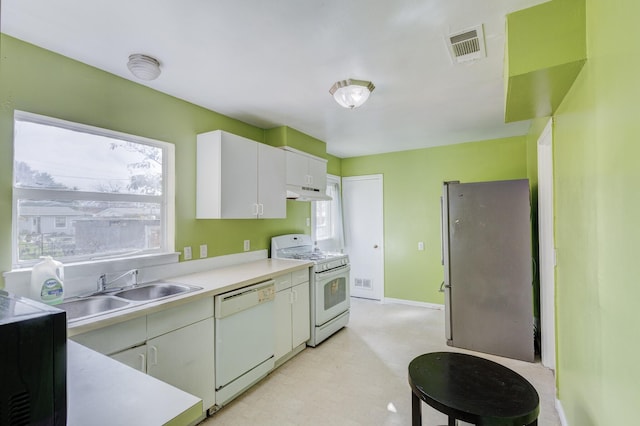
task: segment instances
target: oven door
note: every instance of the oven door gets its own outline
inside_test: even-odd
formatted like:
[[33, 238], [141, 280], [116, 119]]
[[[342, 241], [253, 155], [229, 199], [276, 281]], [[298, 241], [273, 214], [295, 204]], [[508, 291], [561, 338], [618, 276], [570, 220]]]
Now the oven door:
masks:
[[348, 310], [350, 305], [349, 282], [349, 274], [350, 268], [348, 265], [329, 271], [315, 274], [315, 325], [320, 326]]

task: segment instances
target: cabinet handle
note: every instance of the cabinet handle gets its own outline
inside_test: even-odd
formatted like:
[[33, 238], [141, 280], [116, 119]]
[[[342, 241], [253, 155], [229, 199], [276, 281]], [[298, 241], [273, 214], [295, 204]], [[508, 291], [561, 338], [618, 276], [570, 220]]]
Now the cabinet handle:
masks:
[[145, 354], [142, 354], [142, 353], [138, 355], [140, 359], [140, 371], [145, 372], [146, 372], [146, 364], [145, 362], [146, 358]]
[[264, 215], [264, 205], [260, 203], [260, 204], [257, 205], [259, 206], [258, 215], [260, 216]]
[[150, 365], [157, 365], [158, 363], [158, 352], [157, 347], [153, 346], [151, 346], [151, 350], [153, 354], [153, 363]]
[[253, 206], [252, 214], [255, 216], [259, 215], [258, 214], [259, 208], [257, 203], [254, 203]]

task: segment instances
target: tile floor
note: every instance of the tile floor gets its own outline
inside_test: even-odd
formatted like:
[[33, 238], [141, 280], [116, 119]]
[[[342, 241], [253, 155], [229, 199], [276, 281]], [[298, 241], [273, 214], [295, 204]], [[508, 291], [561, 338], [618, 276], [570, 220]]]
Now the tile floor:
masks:
[[[271, 425], [275, 426], [304, 425], [314, 426], [407, 425], [411, 424], [411, 393], [407, 380], [407, 368], [410, 361], [422, 353], [444, 350], [457, 350], [446, 345], [444, 337], [444, 311], [398, 304], [382, 304], [378, 302], [353, 298], [350, 324], [316, 348], [308, 348], [273, 372], [249, 390], [203, 422], [200, 426], [246, 425]], [[529, 380], [537, 390], [541, 399], [541, 410], [538, 422], [539, 426], [557, 426], [561, 424], [554, 408], [554, 375], [539, 363], [530, 363], [476, 353], [511, 368]], [[447, 425], [447, 417], [423, 403], [423, 425]]]

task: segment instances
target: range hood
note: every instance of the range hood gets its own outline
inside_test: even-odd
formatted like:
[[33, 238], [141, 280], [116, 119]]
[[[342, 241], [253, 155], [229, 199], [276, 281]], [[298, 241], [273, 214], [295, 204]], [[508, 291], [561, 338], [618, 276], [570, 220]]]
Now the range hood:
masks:
[[303, 187], [292, 185], [287, 185], [287, 199], [290, 199], [298, 201], [329, 201], [333, 199], [331, 197], [322, 192], [318, 189], [307, 187]]

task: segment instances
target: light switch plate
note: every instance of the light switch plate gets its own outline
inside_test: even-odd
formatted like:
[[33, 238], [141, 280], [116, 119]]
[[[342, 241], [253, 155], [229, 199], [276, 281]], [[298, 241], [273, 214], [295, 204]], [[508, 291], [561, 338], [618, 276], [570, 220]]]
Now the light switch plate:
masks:
[[419, 251], [423, 251], [425, 249], [424, 244], [424, 242], [418, 242], [418, 249]]
[[200, 246], [200, 258], [206, 258], [208, 254], [207, 253], [207, 245], [205, 244], [201, 245]]
[[250, 240], [244, 240], [244, 250], [245, 252], [250, 250]]
[[183, 250], [183, 256], [184, 260], [191, 260], [192, 258], [192, 249], [190, 246], [186, 246]]

